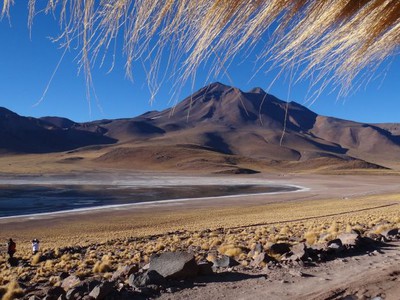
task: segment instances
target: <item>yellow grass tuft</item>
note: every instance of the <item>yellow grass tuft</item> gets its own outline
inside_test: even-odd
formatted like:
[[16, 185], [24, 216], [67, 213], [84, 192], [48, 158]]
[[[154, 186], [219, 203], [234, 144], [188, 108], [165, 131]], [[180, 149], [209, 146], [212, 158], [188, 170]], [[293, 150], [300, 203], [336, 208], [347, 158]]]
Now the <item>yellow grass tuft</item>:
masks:
[[41, 255], [40, 253], [36, 253], [32, 258], [31, 263], [34, 265], [38, 264], [41, 260]]
[[304, 238], [306, 239], [306, 243], [310, 245], [314, 245], [318, 239], [319, 237], [319, 235], [314, 231], [309, 231], [304, 233]]
[[23, 296], [23, 291], [20, 287], [18, 283], [14, 280], [9, 283], [6, 288], [7, 289], [5, 294], [3, 295], [2, 300], [10, 300], [18, 298]]
[[243, 252], [241, 248], [236, 246], [232, 244], [228, 244], [226, 245], [222, 245], [218, 248], [218, 252], [224, 255], [231, 256], [229, 257], [234, 257], [239, 256]]

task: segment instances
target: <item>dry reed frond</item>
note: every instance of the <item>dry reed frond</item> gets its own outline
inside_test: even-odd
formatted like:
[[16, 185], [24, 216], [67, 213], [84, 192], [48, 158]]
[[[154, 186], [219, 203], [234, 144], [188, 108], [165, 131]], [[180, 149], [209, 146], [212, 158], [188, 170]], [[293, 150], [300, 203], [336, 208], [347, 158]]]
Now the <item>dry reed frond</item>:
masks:
[[[331, 82], [341, 84], [347, 89], [359, 73], [367, 67], [369, 72], [375, 70], [383, 60], [396, 52], [400, 43], [400, 0], [259, 0], [255, 1], [241, 0], [202, 0], [198, 1], [182, 0], [106, 0], [102, 1], [86, 0], [48, 0], [45, 11], [58, 15], [62, 32], [59, 39], [64, 47], [70, 47], [73, 41], [80, 47], [80, 65], [86, 70], [87, 82], [91, 83], [90, 67], [99, 59], [103, 63], [104, 57], [109, 49], [115, 49], [114, 43], [119, 35], [123, 35], [123, 51], [126, 58], [126, 70], [129, 75], [135, 62], [141, 65], [146, 60], [150, 62], [149, 85], [157, 89], [157, 84], [154, 80], [160, 72], [161, 63], [181, 73], [179, 78], [183, 81], [194, 75], [200, 64], [209, 59], [215, 59], [211, 72], [220, 73], [243, 48], [251, 48], [257, 44], [268, 30], [274, 31], [261, 55], [261, 65], [272, 59], [274, 67], [299, 69], [303, 70], [299, 78], [309, 76], [313, 83], [322, 83], [322, 88]], [[41, 4], [36, 0], [29, 0], [29, 26], [35, 13], [35, 4]], [[14, 0], [3, 0], [2, 16], [7, 16]]]

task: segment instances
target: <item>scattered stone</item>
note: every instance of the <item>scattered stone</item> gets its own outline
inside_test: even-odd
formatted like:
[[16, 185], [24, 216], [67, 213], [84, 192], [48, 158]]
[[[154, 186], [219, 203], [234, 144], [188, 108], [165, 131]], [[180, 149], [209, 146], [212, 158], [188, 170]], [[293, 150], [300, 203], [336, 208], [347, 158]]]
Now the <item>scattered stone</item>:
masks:
[[154, 270], [149, 270], [144, 273], [136, 277], [135, 278], [135, 274], [131, 274], [128, 279], [128, 284], [133, 287], [143, 287], [151, 285], [163, 286], [167, 283], [166, 282], [165, 278], [156, 271]]
[[84, 289], [81, 287], [82, 288], [76, 287], [74, 287], [67, 291], [65, 298], [68, 300], [79, 299], [77, 298], [83, 297], [84, 293]]
[[107, 297], [107, 295], [111, 293], [113, 290], [113, 283], [111, 282], [106, 281], [96, 286], [89, 294], [89, 296], [94, 298], [96, 300], [101, 300]]
[[342, 245], [348, 248], [354, 248], [358, 246], [360, 242], [360, 237], [358, 234], [354, 233], [343, 233], [338, 236], [338, 239], [341, 241]]
[[307, 257], [306, 252], [307, 254], [307, 248], [305, 244], [306, 243], [300, 243], [293, 246], [292, 247], [290, 252], [286, 254], [288, 255], [287, 260], [294, 261], [298, 261], [306, 259]]
[[282, 255], [287, 253], [290, 252], [290, 245], [286, 243], [274, 243], [276, 244], [272, 244], [269, 250], [269, 251], [271, 254], [275, 254]]
[[387, 230], [381, 233], [381, 235], [388, 239], [390, 239], [397, 238], [397, 237], [399, 234], [399, 230], [400, 229], [397, 228], [393, 229]]
[[263, 247], [261, 243], [257, 243], [254, 249], [254, 251], [258, 252], [259, 253], [263, 252]]
[[198, 272], [198, 267], [196, 263], [194, 255], [190, 253], [182, 252], [165, 252], [158, 256], [155, 256], [150, 262], [149, 271], [155, 271], [167, 279], [184, 279], [190, 277], [195, 277]]
[[48, 300], [55, 300], [59, 299], [60, 296], [62, 300], [63, 299], [65, 295], [65, 291], [62, 287], [56, 286], [54, 286], [48, 289], [45, 299]]
[[124, 266], [119, 269], [113, 273], [113, 275], [111, 279], [111, 281], [115, 281], [120, 278], [122, 277], [126, 277], [130, 276], [130, 275], [138, 272], [139, 270], [139, 269], [138, 265], [134, 264], [136, 265], [130, 265]]
[[78, 277], [74, 275], [70, 275], [62, 281], [61, 287], [66, 291], [67, 291], [76, 286], [80, 284], [81, 282], [81, 281]]
[[386, 239], [386, 238], [380, 234], [377, 234], [372, 232], [368, 232], [366, 235], [366, 237], [375, 241], [384, 241], [383, 239], [387, 240]]
[[228, 256], [224, 255], [220, 258], [218, 258], [213, 261], [213, 268], [226, 268], [236, 266], [240, 264], [234, 259]]
[[95, 288], [95, 287], [101, 283], [101, 282], [95, 279], [90, 279], [92, 280], [88, 280], [82, 281], [77, 285], [71, 289], [67, 291], [66, 296], [67, 300], [71, 299], [75, 299], [81, 297], [82, 297], [86, 294], [90, 294], [88, 293]]
[[337, 253], [342, 251], [343, 249], [343, 245], [341, 240], [339, 239], [335, 239], [328, 242], [327, 245], [328, 250], [332, 250]]
[[263, 266], [263, 262], [265, 266], [265, 264], [272, 261], [273, 259], [265, 253], [261, 252], [263, 253], [256, 254], [253, 256], [253, 260], [250, 262], [250, 266], [253, 267], [258, 267]]

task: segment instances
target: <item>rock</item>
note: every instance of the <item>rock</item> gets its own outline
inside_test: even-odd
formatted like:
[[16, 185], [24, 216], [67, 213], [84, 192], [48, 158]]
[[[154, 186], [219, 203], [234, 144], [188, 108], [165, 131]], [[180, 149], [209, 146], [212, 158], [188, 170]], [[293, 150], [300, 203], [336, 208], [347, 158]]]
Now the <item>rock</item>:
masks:
[[381, 233], [381, 235], [388, 239], [392, 239], [397, 237], [399, 234], [399, 230], [400, 229], [397, 228], [393, 229], [387, 230]]
[[272, 244], [269, 250], [269, 251], [271, 254], [275, 254], [282, 255], [287, 253], [290, 252], [290, 245], [286, 243], [274, 243], [276, 244]]
[[303, 260], [307, 258], [307, 248], [305, 244], [306, 243], [300, 243], [293, 246], [292, 246], [291, 250], [287, 255], [287, 259], [293, 261], [298, 261]]
[[66, 294], [65, 297], [67, 300], [72, 300], [77, 299], [83, 297], [85, 291], [84, 288], [80, 287], [75, 287], [70, 289], [69, 289]]
[[261, 243], [257, 243], [254, 248], [249, 251], [249, 256], [252, 257], [253, 257], [258, 254], [262, 252], [264, 252], [264, 251], [263, 247]]
[[115, 281], [120, 278], [122, 277], [126, 277], [130, 276], [130, 275], [138, 272], [139, 271], [139, 267], [136, 265], [128, 265], [122, 267], [113, 273], [113, 275], [111, 279], [111, 281]]
[[81, 281], [78, 277], [74, 275], [70, 275], [62, 281], [61, 287], [66, 291], [67, 291], [76, 286], [80, 284], [81, 282]]
[[89, 296], [94, 298], [96, 300], [101, 300], [107, 297], [107, 295], [111, 293], [113, 290], [113, 283], [111, 282], [106, 281], [96, 286], [89, 294]]
[[328, 250], [333, 250], [335, 252], [341, 252], [343, 249], [343, 245], [341, 240], [339, 239], [335, 239], [328, 242], [327, 245]]
[[150, 266], [148, 271], [156, 271], [162, 276], [168, 279], [184, 279], [190, 277], [195, 277], [198, 272], [198, 267], [196, 263], [194, 255], [190, 253], [182, 252], [165, 252], [158, 256], [155, 256], [150, 262]]
[[212, 275], [214, 273], [212, 268], [213, 264], [209, 262], [200, 262], [198, 265], [198, 275], [203, 275], [207, 276], [208, 275]]
[[95, 279], [91, 279], [89, 280], [81, 281], [80, 283], [71, 289], [67, 291], [66, 295], [66, 299], [68, 300], [70, 299], [74, 299], [82, 297], [86, 294], [93, 290], [96, 286], [100, 284], [101, 282]]
[[218, 258], [213, 261], [213, 267], [216, 268], [224, 268], [231, 267], [239, 265], [239, 263], [231, 257], [224, 255], [220, 258]]
[[166, 282], [165, 278], [156, 271], [154, 270], [149, 270], [144, 273], [138, 276], [135, 276], [135, 274], [131, 274], [128, 279], [128, 284], [133, 287], [144, 287], [150, 285], [160, 285], [162, 286], [166, 284]]
[[51, 287], [47, 292], [46, 297], [44, 297], [48, 300], [55, 300], [59, 299], [59, 297], [65, 298], [65, 290], [61, 287]]
[[272, 258], [267, 255], [266, 253], [262, 252], [258, 254], [256, 254], [253, 256], [253, 260], [250, 262], [250, 266], [253, 267], [258, 267], [262, 266], [263, 263], [269, 263], [267, 262], [272, 261]]
[[358, 246], [360, 242], [360, 237], [358, 234], [354, 233], [342, 233], [336, 238], [339, 239], [341, 241], [342, 245], [348, 248], [353, 248]]
[[373, 232], [369, 232], [366, 234], [366, 238], [367, 237], [375, 241], [381, 241], [385, 242], [387, 240], [383, 235], [374, 233]]
[[254, 249], [254, 251], [259, 253], [263, 252], [263, 247], [261, 243], [257, 243]]

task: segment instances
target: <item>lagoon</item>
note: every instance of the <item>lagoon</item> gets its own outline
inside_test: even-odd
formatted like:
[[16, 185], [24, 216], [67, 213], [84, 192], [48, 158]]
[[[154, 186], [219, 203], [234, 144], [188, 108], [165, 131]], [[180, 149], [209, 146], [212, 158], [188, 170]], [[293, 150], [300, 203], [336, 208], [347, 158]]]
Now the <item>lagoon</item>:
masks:
[[160, 203], [169, 201], [198, 199], [197, 200], [207, 199], [215, 197], [223, 197], [239, 195], [247, 195], [291, 192], [299, 190], [299, 187], [293, 186], [266, 184], [208, 184], [162, 185], [158, 184], [138, 185], [129, 185], [71, 184], [26, 184], [0, 184], [0, 218], [16, 216], [30, 215], [87, 209], [114, 206], [122, 206], [132, 204], [148, 203], [156, 201]]

